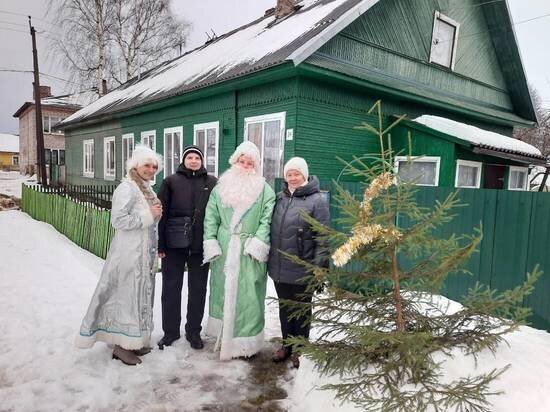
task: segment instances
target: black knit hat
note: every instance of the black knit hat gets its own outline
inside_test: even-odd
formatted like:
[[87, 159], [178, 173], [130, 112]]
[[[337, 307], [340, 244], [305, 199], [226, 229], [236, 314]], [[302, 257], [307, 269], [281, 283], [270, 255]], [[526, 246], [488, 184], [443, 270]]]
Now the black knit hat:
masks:
[[184, 161], [186, 156], [190, 153], [195, 153], [199, 155], [201, 159], [201, 161], [204, 165], [204, 157], [203, 153], [199, 147], [194, 145], [189, 145], [184, 148], [184, 149], [182, 153], [182, 164]]

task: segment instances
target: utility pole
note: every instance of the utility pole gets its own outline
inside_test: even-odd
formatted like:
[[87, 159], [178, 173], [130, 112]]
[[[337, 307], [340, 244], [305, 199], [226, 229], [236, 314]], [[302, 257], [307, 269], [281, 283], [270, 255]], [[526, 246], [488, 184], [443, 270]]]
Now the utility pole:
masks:
[[43, 186], [47, 186], [47, 180], [45, 158], [43, 128], [40, 91], [39, 75], [37, 51], [36, 46], [35, 29], [32, 25], [31, 20], [31, 16], [28, 15], [30, 31], [32, 39], [32, 45], [34, 72], [34, 81], [33, 83], [35, 100], [36, 128], [36, 135], [37, 157], [38, 171], [41, 183]]

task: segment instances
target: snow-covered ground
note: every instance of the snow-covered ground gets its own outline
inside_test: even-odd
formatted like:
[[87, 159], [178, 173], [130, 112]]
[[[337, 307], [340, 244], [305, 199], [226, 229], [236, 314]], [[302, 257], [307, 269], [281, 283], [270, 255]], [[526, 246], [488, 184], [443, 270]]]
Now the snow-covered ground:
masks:
[[0, 171], [0, 193], [11, 196], [13, 196], [20, 199], [22, 190], [21, 187], [22, 183], [29, 182], [36, 183], [36, 176], [30, 177], [31, 176], [22, 175], [16, 171], [4, 172], [6, 171]]
[[[120, 361], [111, 359], [112, 349], [100, 342], [91, 349], [83, 350], [74, 347], [74, 340], [101, 271], [103, 260], [79, 248], [49, 225], [35, 220], [20, 211], [0, 212], [0, 410], [5, 411], [74, 411], [79, 410], [126, 411], [193, 411], [203, 409], [218, 411], [227, 406], [234, 405], [228, 410], [241, 410], [241, 402], [259, 397], [260, 391], [251, 375], [256, 374], [254, 361], [235, 360], [224, 362], [218, 360], [219, 354], [211, 352], [215, 342], [208, 340], [204, 350], [195, 352], [184, 338], [162, 351], [155, 347], [151, 353], [142, 358], [143, 364], [133, 367], [125, 366]], [[267, 303], [266, 358], [270, 355], [273, 345], [269, 340], [280, 335], [276, 304]], [[155, 304], [153, 343], [162, 337], [160, 303], [161, 274], [157, 278]], [[288, 366], [282, 375], [281, 387], [289, 392], [295, 371]], [[277, 402], [282, 411], [288, 409], [288, 400]], [[271, 281], [267, 295], [276, 296]]]
[[[289, 394], [289, 398], [270, 403], [270, 410], [309, 411], [355, 411], [350, 405], [340, 405], [329, 392], [315, 390], [330, 379], [319, 377], [310, 361], [302, 358], [302, 366], [297, 372], [288, 365], [274, 372], [268, 357], [274, 345], [271, 340], [280, 335], [276, 304], [270, 300], [266, 305], [266, 344], [262, 355], [266, 362], [235, 360], [223, 363], [212, 350], [214, 342], [207, 339], [205, 350], [193, 351], [183, 338], [161, 352], [156, 348], [142, 359], [142, 365], [129, 367], [111, 358], [111, 349], [100, 342], [89, 350], [76, 349], [73, 343], [102, 267], [102, 260], [79, 248], [49, 225], [32, 219], [20, 211], [7, 211], [0, 214], [0, 411], [65, 411], [69, 410], [112, 411], [193, 411], [200, 410], [223, 411], [260, 410], [250, 403], [262, 397], [261, 381], [270, 379], [274, 373], [278, 373], [274, 383]], [[465, 359], [458, 353], [448, 363], [448, 377], [475, 374], [508, 364], [513, 365], [492, 387], [497, 390], [503, 390], [506, 394], [492, 399], [494, 412], [541, 412], [550, 410], [550, 334], [523, 326], [519, 331], [508, 336], [509, 346], [502, 344], [495, 357], [489, 352], [481, 353], [477, 367], [471, 359]], [[160, 275], [157, 275], [154, 342], [162, 336], [160, 317]], [[273, 285], [269, 282], [268, 295], [275, 296]]]

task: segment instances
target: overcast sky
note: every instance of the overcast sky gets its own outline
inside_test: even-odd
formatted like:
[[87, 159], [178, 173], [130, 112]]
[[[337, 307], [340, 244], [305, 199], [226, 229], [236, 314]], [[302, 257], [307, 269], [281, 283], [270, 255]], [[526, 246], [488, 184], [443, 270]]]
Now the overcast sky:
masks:
[[[0, 132], [18, 133], [18, 121], [11, 116], [24, 102], [32, 100], [32, 74], [6, 71], [11, 70], [28, 71], [32, 70], [32, 54], [27, 15], [33, 15], [33, 23], [39, 31], [45, 31], [38, 37], [38, 48], [40, 71], [51, 76], [66, 78], [63, 68], [57, 67], [48, 52], [48, 44], [46, 36], [55, 36], [56, 28], [47, 22], [52, 18], [46, 14], [47, 0], [1, 0], [0, 8]], [[528, 80], [537, 90], [543, 101], [543, 105], [550, 108], [550, 54], [546, 42], [550, 41], [550, 0], [508, 0], [511, 10]], [[188, 43], [189, 48], [196, 47], [206, 40], [206, 32], [212, 30], [219, 35], [261, 16], [265, 10], [275, 5], [276, 0], [173, 0], [175, 12], [193, 24]], [[67, 83], [51, 77], [41, 76], [40, 82], [51, 86], [54, 94], [58, 95], [67, 92]]]

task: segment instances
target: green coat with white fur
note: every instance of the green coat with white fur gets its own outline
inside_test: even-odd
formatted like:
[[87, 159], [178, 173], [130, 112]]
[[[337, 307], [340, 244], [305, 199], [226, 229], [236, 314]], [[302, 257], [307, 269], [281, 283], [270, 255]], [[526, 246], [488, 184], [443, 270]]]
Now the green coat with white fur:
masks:
[[209, 317], [206, 331], [208, 335], [217, 337], [217, 345], [220, 349], [220, 359], [229, 359], [242, 356], [248, 357], [256, 353], [264, 346], [264, 305], [266, 290], [266, 281], [267, 261], [269, 254], [269, 245], [271, 216], [275, 202], [275, 194], [269, 185], [265, 183], [262, 191], [254, 203], [247, 210], [224, 207], [216, 186], [211, 194], [205, 213], [204, 228], [204, 259], [211, 262], [209, 309]]

